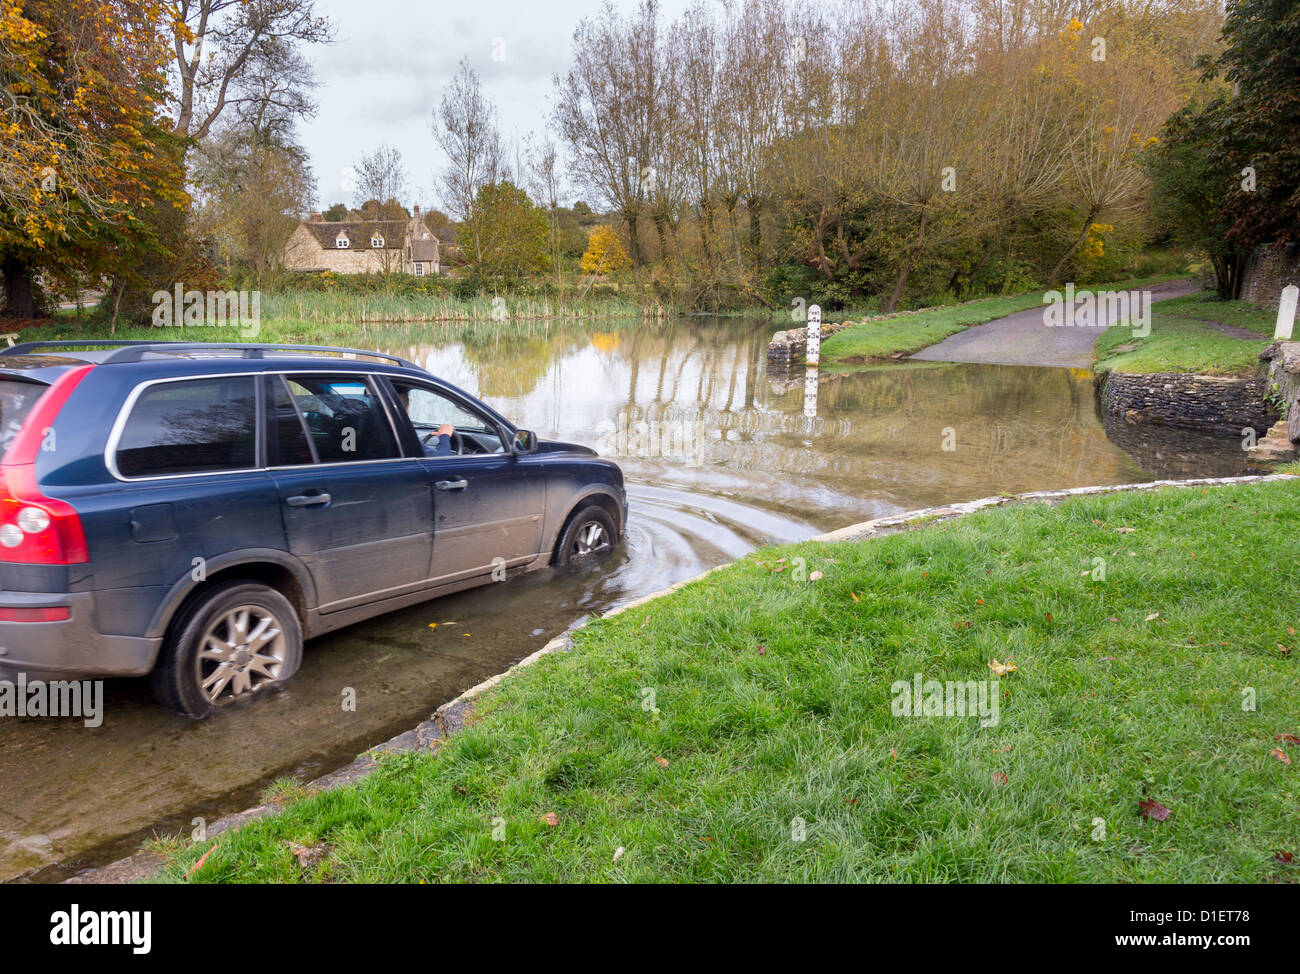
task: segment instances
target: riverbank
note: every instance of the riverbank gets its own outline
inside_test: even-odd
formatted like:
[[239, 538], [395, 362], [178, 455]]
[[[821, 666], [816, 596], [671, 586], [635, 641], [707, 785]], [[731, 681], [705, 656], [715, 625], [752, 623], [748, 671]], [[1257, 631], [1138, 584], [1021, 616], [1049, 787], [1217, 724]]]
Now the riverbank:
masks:
[[1112, 371], [1136, 374], [1173, 373], [1242, 377], [1260, 373], [1259, 355], [1269, 344], [1275, 328], [1276, 312], [1262, 310], [1244, 301], [1222, 301], [1212, 292], [1201, 291], [1184, 297], [1165, 300], [1153, 305], [1150, 333], [1138, 338], [1130, 327], [1105, 328], [1094, 343], [1095, 371], [1101, 373]]
[[1104, 412], [1131, 424], [1149, 423], [1226, 437], [1262, 437], [1282, 413], [1259, 355], [1269, 347], [1276, 315], [1243, 301], [1222, 301], [1212, 293], [1202, 292], [1154, 304], [1149, 334], [1139, 336], [1129, 327], [1107, 328], [1094, 343], [1096, 380]]
[[[1024, 503], [869, 540], [766, 549], [671, 594], [578, 631], [572, 652], [548, 654], [478, 697], [466, 725], [435, 752], [390, 756], [361, 784], [290, 801], [281, 813], [209, 842], [170, 848], [165, 878], [198, 881], [792, 881], [796, 880], [1194, 882], [1265, 881], [1291, 877], [1275, 854], [1294, 851], [1300, 786], [1289, 763], [1297, 748], [1277, 735], [1300, 734], [1293, 605], [1267, 593], [1295, 588], [1292, 538], [1300, 523], [1294, 480], [1253, 484], [1088, 494], [1050, 506]], [[985, 685], [999, 709], [982, 717], [896, 717], [900, 695], [916, 676]], [[989, 664], [1009, 658], [1017, 669], [997, 675]]]
[[[967, 329], [1019, 312], [1043, 307], [1044, 291], [1036, 291], [1003, 297], [987, 298], [956, 305], [938, 307], [849, 321], [847, 326], [824, 341], [821, 347], [821, 366], [833, 371], [903, 357], [919, 351]], [[1186, 275], [1166, 275], [1097, 286], [1097, 290], [1131, 290], [1166, 282], [1185, 279]]]

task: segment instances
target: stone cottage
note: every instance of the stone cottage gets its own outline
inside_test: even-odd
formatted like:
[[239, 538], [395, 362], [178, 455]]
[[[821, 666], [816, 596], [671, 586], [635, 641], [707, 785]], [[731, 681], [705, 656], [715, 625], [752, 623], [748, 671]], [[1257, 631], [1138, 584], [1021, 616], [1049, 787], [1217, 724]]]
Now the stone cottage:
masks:
[[319, 214], [313, 214], [296, 228], [286, 244], [284, 254], [285, 267], [290, 270], [315, 272], [330, 271], [341, 274], [376, 273], [406, 273], [417, 277], [434, 276], [441, 273], [440, 246], [437, 238], [424, 223], [417, 205], [410, 220], [360, 220], [324, 221]]

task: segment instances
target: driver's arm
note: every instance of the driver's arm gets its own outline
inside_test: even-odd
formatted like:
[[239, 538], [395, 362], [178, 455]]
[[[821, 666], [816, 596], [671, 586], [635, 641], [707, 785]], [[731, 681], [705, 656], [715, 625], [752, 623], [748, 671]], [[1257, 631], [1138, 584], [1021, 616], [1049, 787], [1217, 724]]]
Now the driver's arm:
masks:
[[436, 430], [437, 438], [436, 443], [424, 443], [425, 455], [433, 457], [451, 455], [451, 445], [450, 438], [454, 430], [454, 426], [444, 423]]

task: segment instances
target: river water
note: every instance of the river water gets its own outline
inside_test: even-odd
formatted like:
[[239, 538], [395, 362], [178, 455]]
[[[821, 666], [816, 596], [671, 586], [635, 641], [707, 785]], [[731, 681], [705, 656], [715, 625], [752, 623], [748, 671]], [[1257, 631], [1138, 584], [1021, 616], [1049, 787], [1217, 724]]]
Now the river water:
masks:
[[[255, 803], [266, 785], [280, 777], [312, 778], [346, 764], [359, 752], [419, 723], [444, 701], [528, 654], [581, 619], [772, 543], [791, 542], [868, 518], [1001, 493], [1190, 476], [1227, 476], [1248, 471], [1240, 443], [1103, 423], [1089, 372], [1068, 369], [902, 362], [850, 374], [821, 373], [818, 381], [768, 371], [764, 354], [771, 323], [738, 320], [688, 319], [601, 332], [562, 330], [524, 339], [439, 342], [432, 327], [374, 337], [370, 345], [411, 358], [487, 401], [541, 437], [585, 443], [620, 461], [626, 475], [631, 509], [626, 543], [598, 569], [577, 574], [545, 572], [434, 601], [352, 627], [308, 643], [302, 668], [286, 690], [195, 723], [158, 710], [144, 681], [109, 681], [103, 726], [92, 730], [76, 720], [8, 719], [0, 723], [0, 879], [53, 880], [134, 851], [149, 834], [179, 833]], [[340, 700], [348, 687], [356, 692], [356, 711], [344, 711]]]

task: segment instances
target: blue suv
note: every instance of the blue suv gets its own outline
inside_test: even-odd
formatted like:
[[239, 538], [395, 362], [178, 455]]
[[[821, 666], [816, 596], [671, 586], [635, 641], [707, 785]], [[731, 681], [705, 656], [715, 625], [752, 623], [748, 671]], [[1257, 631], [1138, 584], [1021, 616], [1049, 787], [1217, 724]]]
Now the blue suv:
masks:
[[24, 343], [0, 352], [0, 672], [50, 678], [149, 675], [161, 704], [194, 718], [290, 678], [300, 665], [303, 640], [395, 609], [550, 564], [567, 565], [611, 550], [625, 531], [627, 503], [620, 467], [580, 445], [540, 441], [480, 401], [406, 360], [370, 351], [315, 346], [85, 341]]

